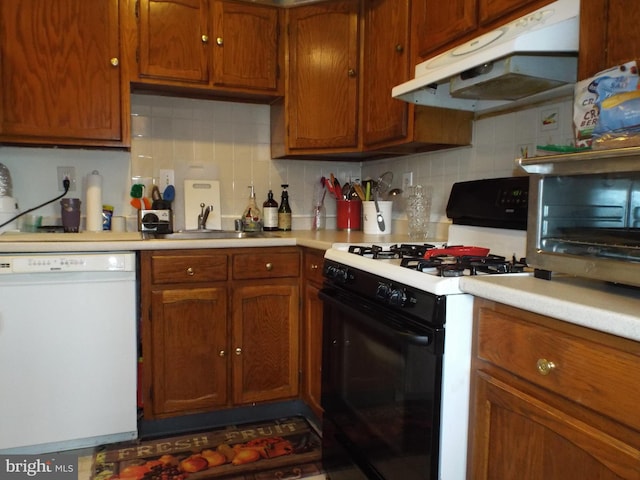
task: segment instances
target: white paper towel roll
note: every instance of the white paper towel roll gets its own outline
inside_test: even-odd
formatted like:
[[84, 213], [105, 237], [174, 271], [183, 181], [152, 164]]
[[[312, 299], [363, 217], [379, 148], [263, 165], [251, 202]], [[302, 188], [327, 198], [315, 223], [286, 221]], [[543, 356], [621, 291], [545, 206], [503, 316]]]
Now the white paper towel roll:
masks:
[[91, 174], [87, 175], [86, 184], [86, 230], [95, 232], [103, 230], [102, 209], [102, 177], [96, 169]]

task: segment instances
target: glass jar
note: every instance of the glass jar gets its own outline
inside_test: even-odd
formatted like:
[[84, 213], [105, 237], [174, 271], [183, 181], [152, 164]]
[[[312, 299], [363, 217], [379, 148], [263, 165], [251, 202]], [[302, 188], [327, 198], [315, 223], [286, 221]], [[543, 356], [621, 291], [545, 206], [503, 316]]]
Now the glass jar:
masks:
[[411, 240], [418, 241], [422, 241], [427, 239], [429, 232], [432, 190], [430, 186], [415, 185], [411, 188], [407, 203], [408, 231]]

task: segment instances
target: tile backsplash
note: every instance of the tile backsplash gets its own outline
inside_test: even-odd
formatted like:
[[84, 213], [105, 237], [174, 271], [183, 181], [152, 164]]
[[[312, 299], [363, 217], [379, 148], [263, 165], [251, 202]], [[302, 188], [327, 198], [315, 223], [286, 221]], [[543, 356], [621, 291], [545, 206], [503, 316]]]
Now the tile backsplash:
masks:
[[[272, 160], [270, 154], [270, 125], [269, 106], [135, 94], [132, 98], [132, 151], [14, 147], [0, 147], [0, 162], [6, 165], [12, 174], [14, 193], [23, 211], [57, 195], [56, 166], [75, 166], [78, 180], [77, 190], [68, 195], [84, 199], [83, 177], [95, 169], [104, 176], [103, 201], [115, 207], [116, 215], [127, 215], [132, 226], [135, 211], [128, 203], [133, 176], [158, 178], [161, 169], [174, 169], [177, 194], [175, 204], [177, 229], [184, 226], [182, 185], [184, 179], [218, 179], [220, 183], [222, 228], [233, 228], [233, 220], [240, 217], [247, 203], [250, 185], [254, 184], [259, 205], [265, 200], [269, 189], [280, 202], [281, 183], [288, 184], [294, 229], [309, 229], [315, 187], [320, 187], [320, 178], [333, 172], [341, 183], [358, 178], [375, 178], [387, 169], [395, 173], [392, 187], [401, 187], [403, 172], [413, 172], [414, 183], [433, 186], [432, 221], [446, 225], [445, 208], [451, 185], [457, 181], [517, 174], [514, 159], [524, 154], [535, 155], [535, 144], [571, 144], [572, 104], [570, 100], [474, 121], [473, 146], [362, 163], [354, 162], [295, 160]], [[55, 202], [32, 213], [47, 217], [45, 221], [59, 223], [59, 205]], [[327, 228], [335, 227], [335, 201], [326, 199]], [[401, 220], [404, 215], [400, 198], [394, 210], [394, 218]]]

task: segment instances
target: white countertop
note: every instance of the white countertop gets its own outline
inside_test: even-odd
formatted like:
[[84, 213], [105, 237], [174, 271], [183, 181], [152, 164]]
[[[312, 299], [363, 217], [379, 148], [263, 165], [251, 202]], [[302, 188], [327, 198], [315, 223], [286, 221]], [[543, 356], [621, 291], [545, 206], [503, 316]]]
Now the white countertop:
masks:
[[142, 239], [140, 232], [109, 232], [49, 233], [5, 233], [0, 235], [0, 253], [33, 253], [56, 252], [106, 251], [213, 248], [258, 247], [283, 246], [295, 245], [324, 250], [329, 248], [335, 243], [378, 243], [385, 242], [400, 243], [409, 241], [408, 235], [369, 235], [359, 231], [348, 232], [344, 231], [323, 230], [319, 231], [265, 232], [265, 236], [258, 238], [226, 239], [167, 240], [163, 239], [157, 240]]
[[603, 282], [567, 276], [555, 275], [549, 281], [535, 278], [531, 275], [489, 275], [485, 276], [463, 277], [460, 286], [462, 290], [475, 296], [484, 298], [586, 327], [634, 340], [640, 342], [640, 288], [636, 288], [614, 285]]

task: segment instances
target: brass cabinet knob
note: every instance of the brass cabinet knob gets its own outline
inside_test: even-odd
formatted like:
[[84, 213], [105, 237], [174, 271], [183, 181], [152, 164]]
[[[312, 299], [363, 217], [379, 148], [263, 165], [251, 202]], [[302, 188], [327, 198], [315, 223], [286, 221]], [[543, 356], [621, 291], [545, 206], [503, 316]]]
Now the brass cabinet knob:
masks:
[[186, 272], [188, 276], [192, 276], [196, 273], [195, 272], [192, 267], [188, 267], [186, 271]]
[[311, 263], [310, 268], [313, 272], [314, 270], [318, 270], [319, 266], [316, 264], [312, 264]]
[[272, 271], [273, 269], [273, 265], [270, 261], [269, 263], [266, 263], [265, 267], [267, 271]]
[[216, 39], [216, 43], [218, 46], [222, 46], [224, 43], [223, 38], [221, 37], [217, 37]]
[[404, 51], [404, 48], [402, 44], [396, 44], [395, 48], [396, 52], [401, 53]]
[[235, 354], [237, 355], [241, 355], [242, 351], [243, 350], [239, 347], [238, 346], [235, 350]]
[[355, 69], [351, 68], [348, 71], [348, 76], [350, 77], [354, 77], [356, 76], [356, 72]]
[[221, 357], [225, 357], [226, 353], [226, 351], [224, 350], [220, 350], [218, 354]]
[[119, 59], [116, 57], [114, 57], [110, 59], [110, 64], [115, 67], [119, 65]]
[[556, 368], [556, 367], [555, 363], [546, 359], [542, 358], [537, 360], [537, 364], [536, 364], [538, 372], [542, 375], [548, 375], [552, 370]]
[[209, 39], [208, 35], [204, 34], [201, 37], [202, 43], [208, 43]]

